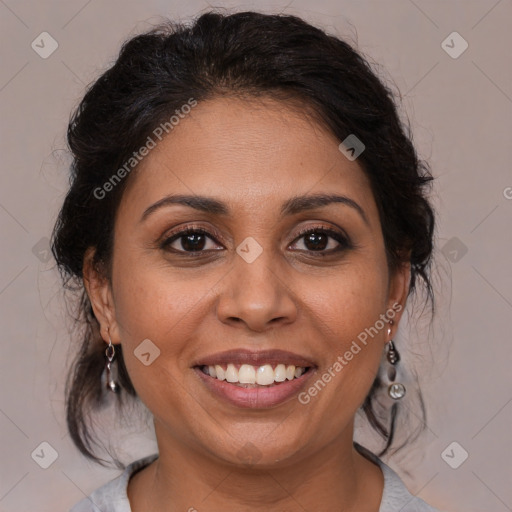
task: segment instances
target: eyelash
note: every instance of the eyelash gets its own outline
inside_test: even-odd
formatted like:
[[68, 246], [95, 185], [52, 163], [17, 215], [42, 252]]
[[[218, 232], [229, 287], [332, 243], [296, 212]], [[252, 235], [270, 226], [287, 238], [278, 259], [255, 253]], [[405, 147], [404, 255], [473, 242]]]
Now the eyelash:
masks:
[[[308, 250], [307, 252], [321, 257], [346, 250], [355, 248], [348, 237], [332, 229], [321, 226], [315, 226], [302, 229], [293, 240], [293, 243], [305, 236], [312, 233], [320, 233], [325, 234], [337, 241], [341, 245], [334, 249], [318, 251]], [[218, 244], [216, 238], [222, 238], [214, 232], [213, 236], [209, 231], [201, 227], [190, 226], [186, 228], [171, 234], [162, 241], [160, 245], [160, 249], [172, 252], [176, 254], [185, 255], [189, 257], [196, 257], [202, 253], [208, 252], [208, 250], [194, 251], [187, 251], [172, 249], [168, 248], [173, 242], [188, 235], [201, 234], [206, 236]], [[304, 252], [302, 249], [300, 252]]]

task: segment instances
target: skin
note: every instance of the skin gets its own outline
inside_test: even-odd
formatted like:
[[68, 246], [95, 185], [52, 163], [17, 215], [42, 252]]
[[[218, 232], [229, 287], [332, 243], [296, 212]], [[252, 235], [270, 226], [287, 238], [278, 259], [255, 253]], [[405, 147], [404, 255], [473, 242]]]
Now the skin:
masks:
[[[379, 511], [384, 479], [380, 468], [353, 449], [354, 416], [367, 395], [376, 374], [385, 345], [397, 329], [401, 314], [397, 312], [389, 335], [387, 325], [305, 406], [295, 399], [272, 408], [255, 410], [238, 408], [213, 395], [190, 367], [197, 358], [234, 348], [262, 349], [280, 348], [304, 355], [316, 363], [318, 378], [349, 348], [353, 340], [395, 304], [405, 305], [410, 275], [409, 264], [391, 275], [388, 270], [379, 216], [369, 182], [358, 163], [349, 161], [338, 149], [339, 140], [311, 119], [281, 101], [222, 98], [199, 103], [143, 161], [129, 180], [116, 216], [111, 280], [99, 274], [91, 265], [92, 248], [84, 259], [84, 280], [104, 341], [122, 345], [126, 366], [138, 395], [153, 414], [160, 458], [131, 478], [127, 491], [133, 512], [215, 511]], [[190, 226], [205, 228], [213, 236], [205, 239], [204, 254], [195, 258], [159, 248], [157, 241], [172, 231]], [[336, 203], [280, 217], [281, 204], [293, 196], [317, 193], [349, 196], [363, 208], [368, 224], [353, 207]], [[177, 204], [159, 209], [140, 222], [144, 210], [170, 193], [213, 197], [225, 203], [230, 215], [220, 216]], [[354, 246], [328, 255], [330, 250], [344, 245], [332, 238], [318, 250], [297, 234], [301, 228], [330, 228], [347, 235]], [[147, 337], [160, 349], [160, 356], [147, 367], [133, 354], [137, 346]], [[236, 247], [250, 235], [264, 250], [254, 262], [248, 263], [236, 253]], [[253, 464], [244, 464], [239, 455], [251, 442], [259, 457]], [[171, 245], [176, 251], [185, 250], [179, 237]]]

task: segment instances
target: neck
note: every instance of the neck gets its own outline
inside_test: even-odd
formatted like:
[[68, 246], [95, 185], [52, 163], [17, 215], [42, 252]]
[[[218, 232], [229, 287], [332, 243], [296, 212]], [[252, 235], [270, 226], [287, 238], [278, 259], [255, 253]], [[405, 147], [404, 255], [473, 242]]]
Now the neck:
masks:
[[255, 464], [241, 467], [227, 463], [201, 451], [196, 451], [178, 440], [166, 436], [156, 421], [155, 424], [160, 456], [149, 466], [135, 475], [129, 482], [128, 494], [133, 512], [153, 512], [197, 511], [222, 512], [233, 510], [278, 512], [304, 510], [336, 510], [342, 512], [350, 512], [363, 510], [378, 512], [383, 492], [383, 474], [378, 466], [364, 457], [354, 448], [352, 440], [353, 426], [320, 451], [301, 457], [295, 456], [294, 460], [266, 466]]

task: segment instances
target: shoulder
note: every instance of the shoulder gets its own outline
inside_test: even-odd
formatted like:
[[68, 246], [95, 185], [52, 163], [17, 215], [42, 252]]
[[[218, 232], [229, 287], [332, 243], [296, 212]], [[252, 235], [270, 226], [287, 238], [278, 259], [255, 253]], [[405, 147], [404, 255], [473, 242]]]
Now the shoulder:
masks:
[[383, 473], [384, 479], [384, 488], [380, 507], [378, 512], [442, 512], [431, 506], [421, 499], [411, 494], [397, 473], [374, 454], [362, 446], [354, 443], [355, 446], [360, 453], [379, 465]]
[[379, 512], [442, 512], [434, 508], [418, 497], [415, 496], [410, 493], [401, 479], [394, 470], [381, 461], [381, 468], [384, 474], [384, 480], [385, 480], [383, 496]]
[[110, 512], [131, 512], [130, 505], [127, 494], [127, 488], [130, 477], [136, 472], [154, 461], [158, 456], [158, 454], [153, 454], [130, 463], [120, 475], [94, 491], [87, 497], [78, 502], [71, 508], [70, 512], [103, 512], [107, 510]]

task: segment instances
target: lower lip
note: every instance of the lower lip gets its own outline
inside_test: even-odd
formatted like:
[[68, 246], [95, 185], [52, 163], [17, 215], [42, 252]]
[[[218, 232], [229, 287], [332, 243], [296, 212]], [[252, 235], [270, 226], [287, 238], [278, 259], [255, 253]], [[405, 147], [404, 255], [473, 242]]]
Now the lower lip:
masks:
[[299, 393], [313, 374], [315, 373], [314, 368], [311, 368], [305, 373], [299, 377], [268, 387], [243, 388], [209, 376], [204, 373], [200, 368], [195, 367], [194, 370], [213, 393], [238, 407], [245, 408], [261, 409], [273, 407], [281, 404], [289, 400]]

